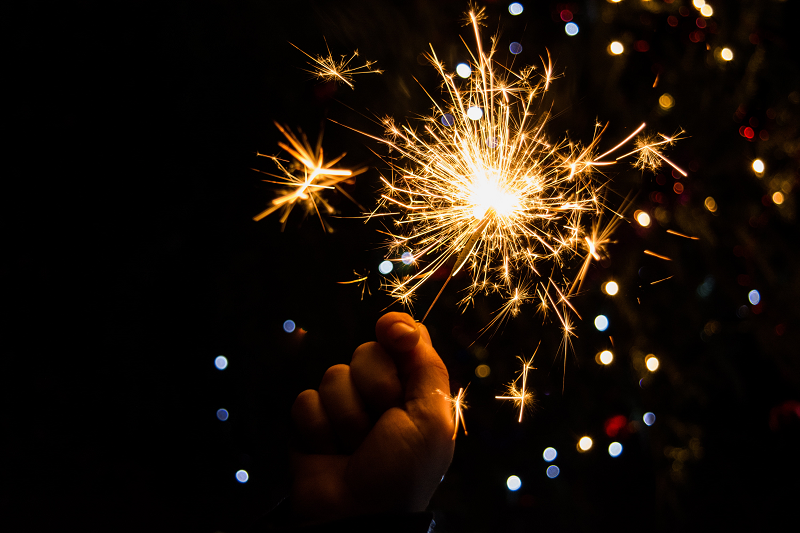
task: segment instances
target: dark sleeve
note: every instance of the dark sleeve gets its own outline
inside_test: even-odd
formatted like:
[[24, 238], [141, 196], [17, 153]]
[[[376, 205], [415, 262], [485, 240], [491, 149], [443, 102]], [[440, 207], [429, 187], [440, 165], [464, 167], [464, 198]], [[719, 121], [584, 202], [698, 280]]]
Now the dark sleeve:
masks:
[[329, 522], [302, 526], [294, 526], [288, 523], [288, 502], [285, 500], [256, 523], [247, 529], [245, 533], [373, 533], [377, 532], [386, 533], [432, 533], [435, 524], [432, 512], [402, 513], [386, 513], [354, 516]]

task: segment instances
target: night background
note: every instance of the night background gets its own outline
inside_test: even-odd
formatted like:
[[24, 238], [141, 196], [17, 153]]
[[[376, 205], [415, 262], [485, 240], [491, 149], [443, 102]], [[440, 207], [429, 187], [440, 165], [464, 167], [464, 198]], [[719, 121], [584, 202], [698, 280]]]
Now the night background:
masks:
[[[357, 345], [373, 339], [375, 321], [392, 301], [380, 288], [379, 263], [387, 257], [381, 223], [363, 221], [360, 209], [338, 192], [327, 196], [339, 214], [319, 219], [298, 205], [282, 230], [276, 214], [253, 222], [278, 191], [252, 168], [274, 173], [274, 163], [256, 153], [280, 155], [277, 121], [316, 139], [323, 126], [326, 157], [347, 153], [340, 167], [369, 167], [346, 190], [368, 210], [377, 204], [385, 147], [328, 119], [378, 136], [384, 131], [376, 121], [388, 115], [403, 123], [432, 112], [423, 88], [440, 97], [438, 73], [419, 56], [432, 45], [449, 70], [470, 58], [459, 36], [474, 46], [462, 1], [298, 1], [97, 2], [28, 2], [6, 11], [6, 132], [2, 204], [2, 384], [5, 400], [3, 479], [6, 532], [52, 530], [245, 532], [287, 493], [289, 409], [299, 391], [317, 387], [326, 367], [347, 362]], [[559, 77], [546, 95], [551, 136], [590, 142], [595, 120], [610, 124], [604, 136], [608, 147], [646, 121], [650, 131], [687, 133], [666, 155], [690, 174], [683, 178], [664, 166], [656, 175], [621, 166], [611, 173], [610, 203], [617, 206], [629, 192], [638, 195], [605, 260], [594, 264], [574, 305], [583, 317], [564, 371], [558, 324], [542, 318], [531, 304], [493, 336], [474, 341], [501, 301], [482, 297], [463, 313], [456, 305], [467, 278], [456, 278], [425, 321], [456, 389], [468, 385], [467, 436], [459, 435], [453, 463], [431, 504], [440, 532], [571, 530], [788, 530], [797, 506], [800, 439], [797, 182], [800, 157], [800, 84], [796, 30], [800, 4], [789, 1], [712, 1], [710, 18], [686, 0], [523, 2], [524, 12], [512, 17], [508, 2], [485, 1], [484, 43], [497, 33], [500, 64], [539, 65], [549, 49]], [[303, 53], [324, 54], [326, 41], [335, 58], [357, 50], [385, 74], [356, 76], [354, 88], [312, 79]], [[541, 341], [530, 378], [538, 402], [519, 424], [512, 404], [494, 400]], [[415, 316], [425, 312], [441, 284], [427, 283], [415, 304]], [[369, 272], [369, 295], [351, 283], [355, 272]], [[631, 220], [634, 209], [650, 213], [649, 228]], [[611, 365], [598, 364], [596, 354], [609, 348], [615, 356]], [[592, 322], [601, 313], [611, 324], [603, 333]], [[516, 493], [505, 486], [511, 474], [523, 481]], [[576, 448], [583, 435], [595, 442], [587, 453]], [[614, 279], [620, 292], [610, 297], [601, 288]], [[653, 373], [644, 366], [649, 353], [661, 363]], [[625, 46], [621, 55], [608, 53], [612, 40]], [[559, 452], [552, 463], [542, 457], [547, 446]], [[618, 458], [607, 453], [611, 442], [623, 445]], [[672, 258], [668, 262], [643, 253], [645, 248]], [[580, 29], [573, 37], [564, 32], [568, 20]], [[551, 463], [561, 470], [552, 480], [545, 473]], [[491, 368], [487, 377], [476, 376], [478, 364]], [[666, 233], [668, 229], [699, 238], [694, 241]], [[513, 41], [524, 47], [515, 57], [508, 50]], [[219, 355], [228, 359], [224, 371], [214, 365]]]

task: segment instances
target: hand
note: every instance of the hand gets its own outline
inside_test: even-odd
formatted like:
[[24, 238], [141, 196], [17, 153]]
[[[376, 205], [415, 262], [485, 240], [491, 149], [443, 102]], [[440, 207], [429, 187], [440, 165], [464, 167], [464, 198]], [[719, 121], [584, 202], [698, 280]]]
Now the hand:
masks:
[[448, 370], [433, 348], [426, 328], [404, 313], [391, 312], [381, 317], [376, 324], [377, 342], [364, 343], [355, 350], [350, 365], [335, 365], [326, 371], [318, 391], [306, 390], [297, 397], [291, 412], [296, 434], [293, 462], [292, 513], [297, 522], [310, 523], [369, 513], [424, 511], [450, 463], [454, 452], [452, 407], [442, 393], [449, 393]]

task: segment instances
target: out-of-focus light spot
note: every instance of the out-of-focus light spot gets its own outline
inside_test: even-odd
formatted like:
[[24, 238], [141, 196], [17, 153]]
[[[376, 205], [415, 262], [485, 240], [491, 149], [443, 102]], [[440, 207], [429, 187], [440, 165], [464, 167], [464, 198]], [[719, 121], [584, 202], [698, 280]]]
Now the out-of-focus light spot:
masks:
[[704, 4], [700, 9], [700, 13], [705, 17], [711, 17], [713, 14], [713, 8], [708, 4]]
[[460, 77], [464, 78], [468, 78], [471, 74], [472, 71], [470, 66], [466, 63], [459, 63], [456, 68], [456, 72]]
[[594, 321], [595, 328], [599, 331], [604, 331], [608, 328], [609, 324], [608, 318], [604, 315], [598, 315]]
[[639, 224], [644, 227], [648, 227], [651, 223], [651, 219], [648, 213], [642, 211], [638, 211], [634, 214], [636, 219]]
[[752, 168], [755, 172], [759, 174], [763, 173], [765, 169], [765, 165], [763, 161], [760, 159], [755, 159], [752, 163]]
[[659, 105], [662, 109], [666, 110], [670, 109], [674, 107], [675, 101], [673, 97], [668, 93], [663, 93], [659, 99]]
[[412, 263], [414, 258], [412, 253], [407, 251], [408, 252], [404, 252], [401, 256], [401, 261], [406, 265], [408, 265]]
[[599, 358], [602, 364], [605, 365], [609, 365], [613, 360], [613, 354], [610, 350], [605, 350], [600, 353], [600, 357]]
[[697, 294], [703, 298], [705, 298], [709, 296], [713, 289], [715, 284], [715, 279], [711, 276], [707, 276], [702, 284], [699, 285], [697, 289]]
[[577, 35], [579, 31], [579, 28], [577, 24], [573, 22], [570, 22], [565, 25], [565, 31], [567, 35], [572, 36]]
[[716, 212], [718, 206], [714, 198], [710, 196], [705, 199], [704, 204], [707, 210], [711, 212]]
[[480, 378], [485, 378], [489, 376], [491, 371], [490, 367], [488, 365], [482, 364], [483, 365], [478, 365], [475, 370], [475, 374]]
[[573, 14], [570, 10], [566, 9], [565, 9], [560, 12], [560, 16], [561, 20], [565, 22], [571, 22], [573, 18]]
[[651, 354], [651, 355], [647, 356], [645, 360], [645, 364], [648, 370], [652, 372], [654, 372], [658, 369], [659, 365], [659, 361], [656, 357]]
[[229, 414], [227, 410], [225, 409], [218, 409], [216, 413], [217, 418], [221, 421], [225, 421], [229, 418]]
[[678, 24], [678, 18], [674, 16], [669, 16], [667, 20], [668, 24], [672, 27], [676, 27]]
[[641, 52], [647, 52], [649, 49], [649, 44], [647, 41], [643, 40], [639, 40], [635, 43], [634, 47], [636, 51]]
[[607, 294], [612, 296], [617, 294], [619, 290], [619, 287], [617, 283], [613, 281], [610, 281], [604, 285], [604, 289]]
[[216, 357], [214, 363], [216, 368], [220, 370], [222, 370], [226, 369], [228, 365], [228, 361], [226, 357], [221, 355]]
[[557, 477], [560, 473], [560, 468], [555, 465], [549, 465], [546, 470], [546, 474], [548, 478], [553, 479]]
[[777, 205], [779, 205], [783, 203], [785, 198], [782, 192], [775, 192], [772, 196], [772, 201]]
[[296, 323], [292, 320], [286, 320], [283, 324], [283, 329], [286, 333], [290, 333], [294, 332], [296, 328]]
[[584, 436], [579, 440], [578, 445], [579, 449], [582, 451], [587, 451], [592, 448], [593, 443], [592, 439], [588, 436]]
[[557, 455], [557, 451], [554, 447], [549, 447], [544, 450], [543, 455], [544, 460], [548, 462], [551, 462], [556, 459]]
[[472, 120], [478, 120], [482, 118], [483, 112], [481, 108], [476, 106], [470, 106], [467, 111], [467, 116]]
[[643, 419], [644, 423], [648, 426], [652, 426], [655, 422], [656, 418], [655, 414], [651, 412], [648, 412], [644, 414]]
[[509, 5], [508, 9], [510, 14], [515, 16], [520, 14], [522, 13], [524, 9], [523, 5], [517, 2], [514, 2]]
[[676, 182], [673, 186], [673, 191], [677, 194], [681, 194], [684, 190], [684, 186], [681, 182]]
[[618, 55], [622, 54], [624, 50], [624, 47], [621, 42], [615, 41], [610, 44], [608, 48], [609, 52], [613, 55]]
[[700, 9], [705, 5], [706, 5], [705, 0], [693, 0], [693, 4], [695, 8]]
[[736, 313], [737, 317], [742, 318], [743, 318], [747, 317], [749, 310], [747, 306], [743, 305], [738, 308]]
[[618, 457], [622, 452], [623, 448], [620, 442], [613, 442], [609, 445], [608, 450], [608, 452], [611, 457]]
[[508, 478], [506, 483], [507, 487], [510, 491], [516, 491], [520, 489], [521, 485], [521, 479], [517, 476], [513, 475]]
[[446, 113], [440, 118], [440, 122], [445, 126], [447, 127], [451, 127], [454, 125], [455, 121], [454, 117], [451, 113]]
[[755, 133], [752, 127], [746, 126], [742, 132], [743, 136], [747, 138], [748, 139], [752, 139], [755, 135]]
[[760, 295], [759, 291], [755, 290], [751, 290], [748, 294], [748, 299], [752, 305], [756, 305], [759, 304], [760, 300]]
[[731, 61], [733, 58], [733, 53], [731, 49], [726, 47], [721, 50], [720, 56], [723, 60], [727, 61]]
[[236, 479], [241, 483], [246, 483], [249, 479], [249, 474], [244, 470], [240, 470], [236, 472]]
[[510, 52], [515, 55], [521, 53], [523, 49], [522, 45], [520, 43], [516, 42], [512, 42], [509, 47]]
[[382, 262], [379, 265], [378, 269], [380, 273], [385, 275], [391, 272], [393, 268], [393, 265], [391, 261], [386, 260]]
[[609, 0], [611, 4], [612, 3], [618, 3], [622, 1], [620, 0]]
[[623, 415], [617, 415], [611, 417], [605, 422], [604, 427], [606, 434], [610, 437], [616, 437], [628, 424], [627, 418]]

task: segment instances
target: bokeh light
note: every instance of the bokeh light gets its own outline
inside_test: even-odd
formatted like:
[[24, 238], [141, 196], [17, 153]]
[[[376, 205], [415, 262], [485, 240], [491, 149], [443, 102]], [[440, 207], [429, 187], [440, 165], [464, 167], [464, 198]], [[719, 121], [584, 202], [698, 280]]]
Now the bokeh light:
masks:
[[609, 326], [609, 322], [608, 318], [604, 315], [599, 315], [594, 319], [594, 324], [597, 330], [601, 331], [605, 331]]
[[611, 457], [617, 457], [622, 453], [623, 447], [620, 442], [613, 442], [611, 443], [610, 443], [608, 448], [608, 452]]
[[700, 9], [700, 13], [705, 17], [711, 17], [713, 14], [713, 8], [708, 4], [704, 4]]
[[673, 97], [668, 93], [663, 93], [659, 99], [659, 105], [662, 109], [666, 110], [670, 109], [675, 106], [675, 101]]
[[489, 376], [491, 372], [490, 366], [483, 364], [476, 366], [475, 372], [476, 376], [480, 378], [485, 378]]
[[700, 9], [706, 4], [705, 1], [706, 0], [693, 0], [693, 2], [692, 2], [695, 8]]
[[652, 426], [655, 422], [656, 418], [655, 414], [651, 412], [648, 412], [644, 414], [643, 419], [644, 423], [648, 426]]
[[748, 294], [748, 299], [752, 305], [758, 305], [761, 299], [759, 291], [755, 290], [751, 290]]
[[455, 124], [455, 120], [453, 115], [449, 113], [445, 113], [440, 119], [440, 121], [443, 125], [447, 127], [451, 127]]
[[249, 474], [244, 470], [238, 470], [235, 475], [237, 480], [241, 483], [246, 483], [249, 479]]
[[286, 333], [290, 333], [294, 332], [296, 328], [296, 323], [292, 320], [287, 320], [282, 324], [283, 329]]
[[648, 227], [651, 223], [651, 218], [647, 212], [641, 211], [637, 211], [635, 214], [635, 218], [640, 225], [644, 227]]
[[216, 368], [220, 370], [222, 370], [226, 369], [228, 365], [228, 361], [226, 357], [221, 355], [216, 357], [214, 363]]
[[516, 16], [516, 15], [520, 15], [523, 11], [524, 9], [523, 5], [517, 2], [516, 2], [509, 4], [508, 10], [510, 14]]
[[544, 450], [543, 455], [544, 461], [551, 462], [556, 459], [557, 455], [557, 450], [552, 447], [548, 447]]
[[608, 295], [612, 295], [612, 296], [617, 294], [619, 290], [619, 286], [616, 282], [612, 281], [610, 281], [603, 286], [604, 290]]
[[558, 466], [554, 465], [549, 465], [546, 470], [546, 474], [548, 478], [553, 479], [557, 477], [560, 473], [560, 470]]
[[610, 350], [605, 350], [601, 352], [599, 357], [600, 361], [603, 365], [607, 365], [611, 363], [613, 360], [613, 354]]
[[472, 120], [480, 120], [483, 116], [483, 111], [480, 107], [474, 106], [470, 106], [467, 111], [467, 116]]
[[615, 41], [610, 44], [608, 48], [609, 52], [613, 55], [618, 55], [622, 54], [624, 50], [624, 47], [621, 42]]
[[587, 451], [592, 448], [593, 444], [593, 442], [591, 438], [587, 436], [584, 436], [579, 440], [578, 445], [579, 450], [583, 451]]
[[714, 198], [709, 196], [705, 199], [704, 204], [707, 210], [713, 213], [717, 211], [717, 204]]
[[765, 169], [765, 167], [764, 162], [760, 159], [755, 159], [752, 163], [752, 167], [754, 171], [755, 172], [759, 174], [763, 173]]
[[572, 36], [577, 35], [579, 31], [579, 28], [577, 24], [573, 22], [570, 22], [565, 25], [565, 31], [567, 35]]
[[775, 192], [772, 196], [772, 200], [776, 205], [780, 205], [784, 202], [785, 198], [782, 192]]
[[654, 355], [650, 354], [645, 359], [645, 365], [649, 371], [654, 372], [658, 369], [659, 365], [659, 361]]
[[468, 78], [471, 74], [472, 71], [470, 66], [466, 63], [459, 63], [456, 68], [456, 72], [460, 77], [464, 78]]
[[217, 418], [221, 421], [225, 421], [229, 418], [229, 414], [227, 410], [225, 409], [218, 409], [216, 413]]
[[517, 42], [512, 42], [509, 47], [509, 50], [512, 54], [516, 55], [522, 52], [523, 48], [521, 44]]
[[521, 481], [519, 477], [514, 475], [508, 477], [506, 484], [510, 491], [516, 491], [520, 489], [521, 485]]
[[401, 256], [401, 261], [406, 265], [410, 265], [413, 261], [413, 255], [412, 253], [407, 251], [408, 252], [404, 252]]
[[380, 273], [385, 275], [391, 272], [393, 268], [393, 265], [391, 261], [386, 260], [379, 264], [378, 269]]
[[731, 49], [726, 47], [721, 50], [720, 55], [721, 58], [726, 61], [731, 61], [733, 58], [733, 53]]

